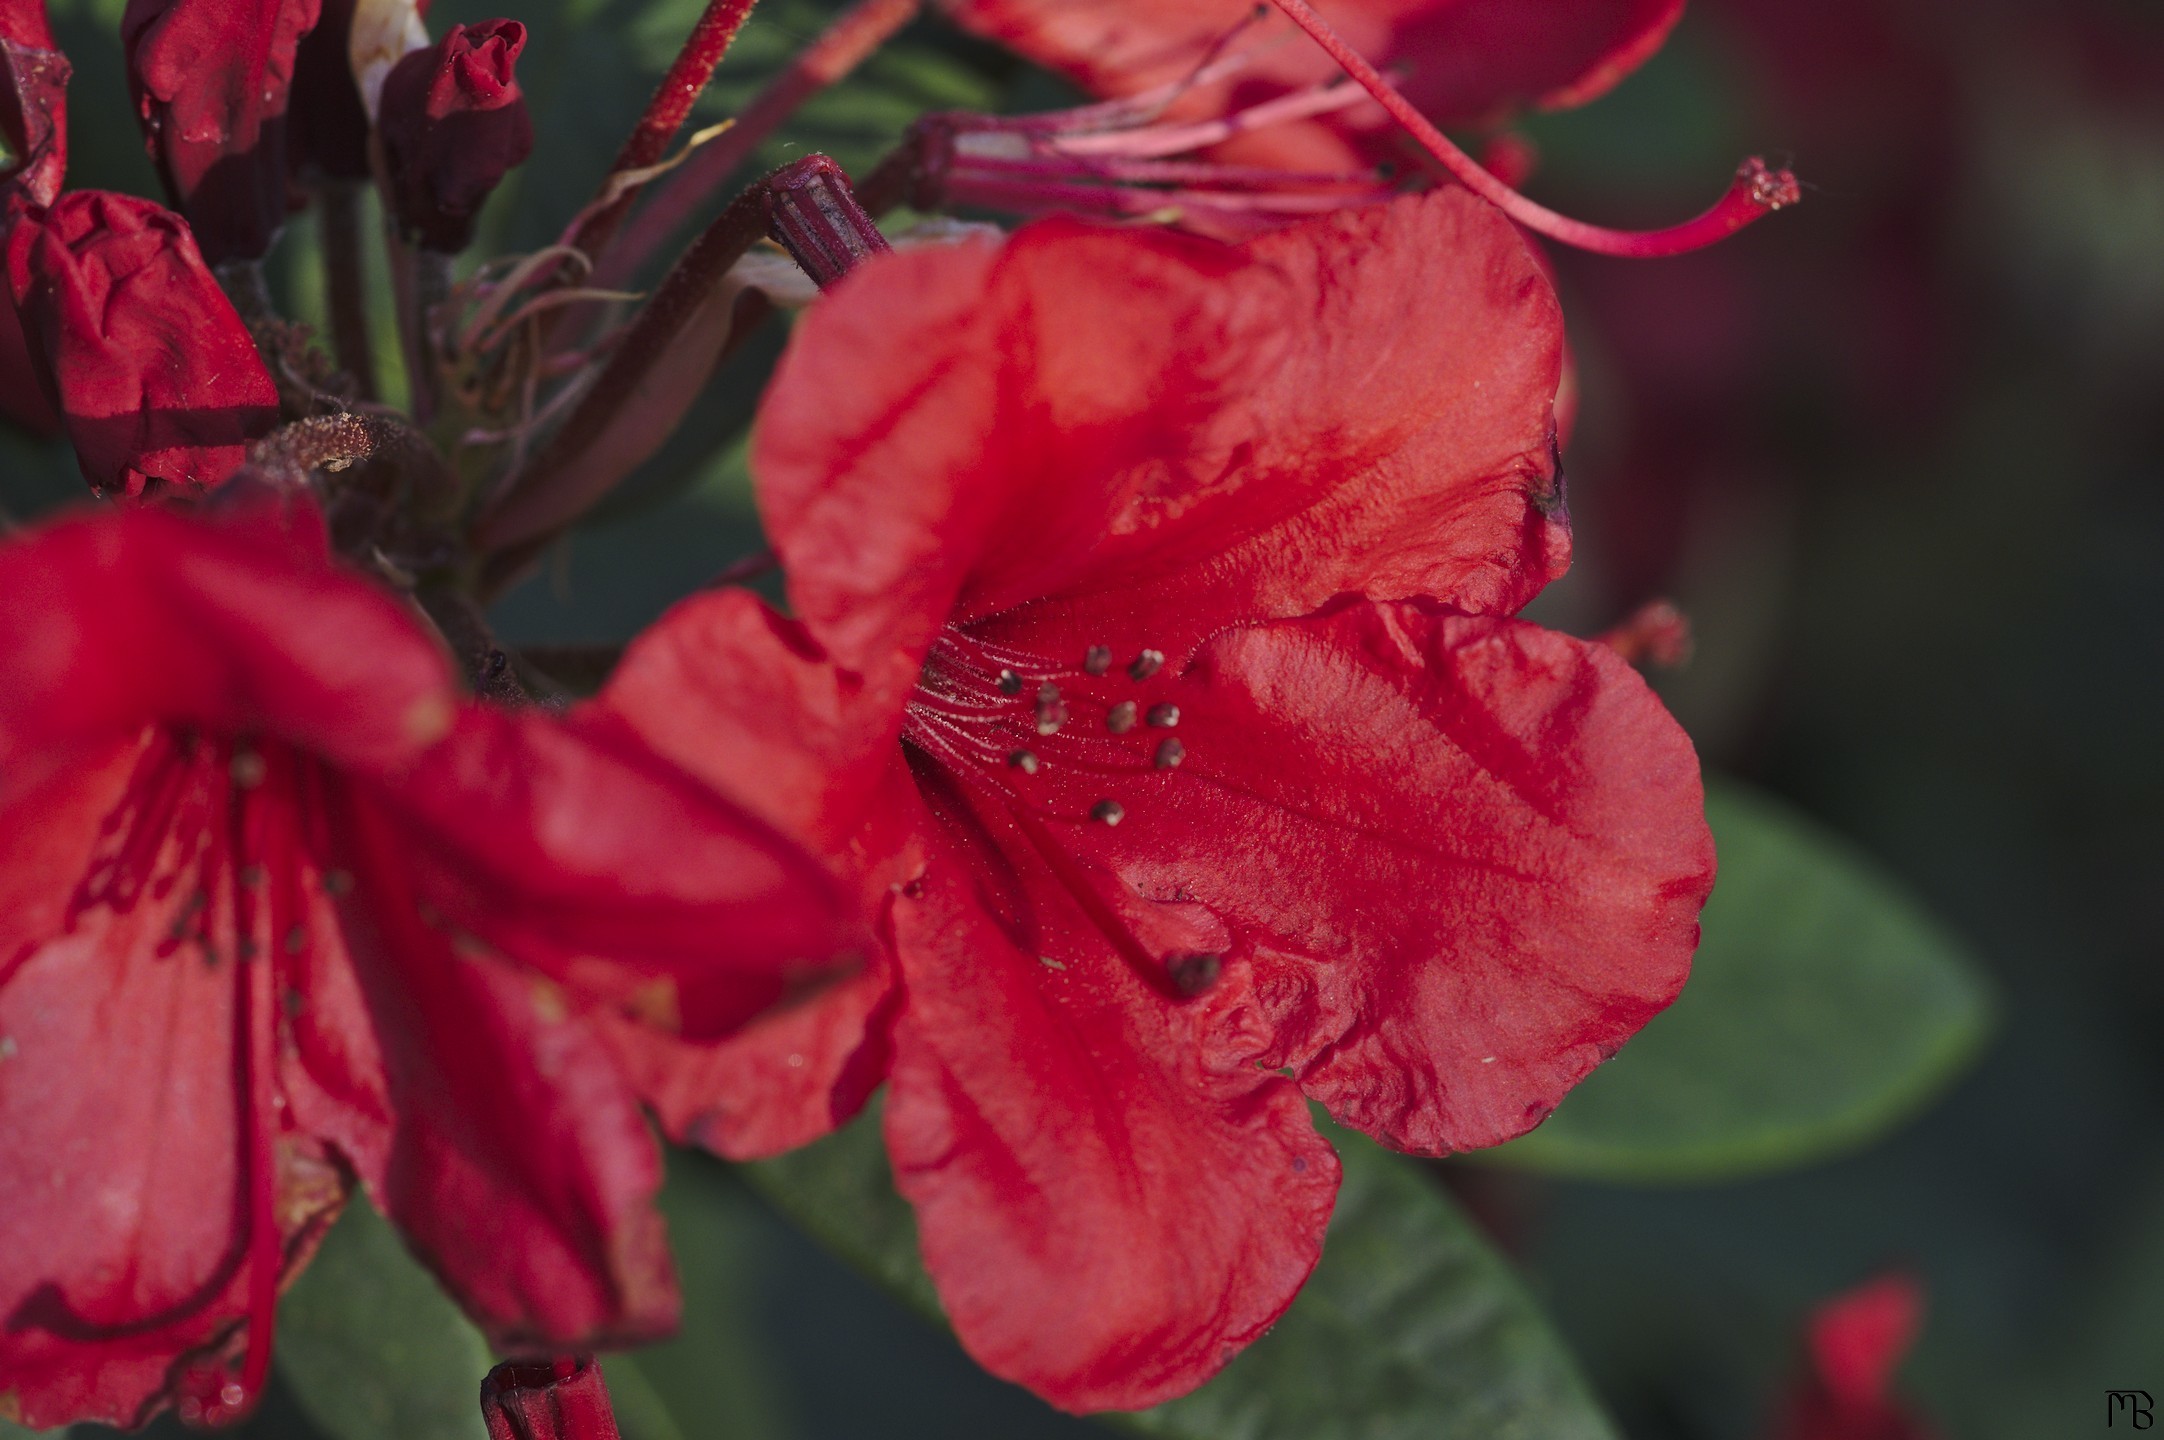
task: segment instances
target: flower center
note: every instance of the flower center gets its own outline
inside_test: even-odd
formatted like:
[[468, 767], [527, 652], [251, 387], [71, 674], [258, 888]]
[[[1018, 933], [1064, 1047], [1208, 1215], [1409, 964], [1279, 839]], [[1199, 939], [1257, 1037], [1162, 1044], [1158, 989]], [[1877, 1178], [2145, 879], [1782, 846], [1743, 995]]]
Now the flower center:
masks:
[[903, 738], [963, 778], [987, 785], [1034, 813], [1055, 820], [1119, 825], [1128, 811], [1120, 796], [1140, 777], [1177, 768], [1187, 756], [1186, 743], [1177, 735], [1179, 708], [1170, 699], [1163, 652], [1148, 647], [1123, 656], [1100, 644], [1059, 660], [990, 641], [965, 626], [949, 625], [933, 644], [905, 713]]

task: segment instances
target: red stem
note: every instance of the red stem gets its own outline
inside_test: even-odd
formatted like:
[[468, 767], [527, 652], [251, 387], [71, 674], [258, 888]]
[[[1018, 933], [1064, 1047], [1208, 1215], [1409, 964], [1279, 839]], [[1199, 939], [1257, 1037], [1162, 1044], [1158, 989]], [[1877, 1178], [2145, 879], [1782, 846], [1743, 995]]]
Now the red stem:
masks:
[[[757, 0], [710, 0], [612, 165], [610, 174], [647, 167], [659, 161], [751, 12]], [[628, 194], [589, 216], [570, 242], [591, 256], [607, 244], [633, 199]]]
[[692, 217], [712, 203], [715, 193], [806, 100], [846, 76], [917, 15], [922, 0], [861, 0], [841, 15], [744, 108], [728, 131], [694, 153], [659, 191], [611, 251], [609, 262], [596, 283], [607, 286], [631, 274]]
[[1645, 258], [1681, 254], [1711, 244], [1800, 199], [1800, 188], [1789, 170], [1773, 171], [1755, 156], [1744, 163], [1722, 199], [1698, 217], [1673, 227], [1651, 231], [1625, 231], [1596, 226], [1564, 216], [1524, 197], [1487, 171], [1449, 140], [1303, 0], [1271, 0], [1281, 11], [1306, 32], [1452, 175], [1524, 227], [1579, 249], [1610, 255]]

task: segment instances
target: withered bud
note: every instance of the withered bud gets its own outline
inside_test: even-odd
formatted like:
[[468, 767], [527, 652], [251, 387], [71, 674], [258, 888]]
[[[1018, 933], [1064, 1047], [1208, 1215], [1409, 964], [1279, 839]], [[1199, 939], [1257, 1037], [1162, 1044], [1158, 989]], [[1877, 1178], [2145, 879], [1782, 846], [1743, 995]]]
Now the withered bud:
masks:
[[524, 25], [512, 20], [494, 20], [471, 26], [456, 26], [440, 43], [407, 55], [385, 77], [378, 119], [398, 222], [424, 249], [453, 254], [470, 243], [481, 206], [510, 169], [523, 162], [533, 147], [533, 128], [513, 70], [527, 38]]

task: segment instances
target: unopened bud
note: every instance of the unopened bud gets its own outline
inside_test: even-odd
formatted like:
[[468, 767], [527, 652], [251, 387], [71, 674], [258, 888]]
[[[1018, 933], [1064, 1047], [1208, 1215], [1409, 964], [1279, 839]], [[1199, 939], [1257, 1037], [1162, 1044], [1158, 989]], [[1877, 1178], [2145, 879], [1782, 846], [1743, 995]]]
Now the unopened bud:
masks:
[[533, 146], [533, 127], [513, 70], [526, 39], [525, 27], [517, 21], [499, 20], [454, 27], [441, 43], [406, 55], [384, 80], [378, 119], [399, 225], [426, 249], [453, 254], [470, 243], [481, 206], [508, 172], [526, 159]]
[[50, 205], [60, 191], [66, 160], [65, 87], [70, 73], [68, 62], [55, 48], [43, 0], [0, 0], [0, 184], [36, 205]]
[[481, 1404], [490, 1440], [620, 1440], [600, 1366], [593, 1357], [563, 1357], [550, 1361], [513, 1362], [499, 1365], [488, 1374], [481, 1387]]

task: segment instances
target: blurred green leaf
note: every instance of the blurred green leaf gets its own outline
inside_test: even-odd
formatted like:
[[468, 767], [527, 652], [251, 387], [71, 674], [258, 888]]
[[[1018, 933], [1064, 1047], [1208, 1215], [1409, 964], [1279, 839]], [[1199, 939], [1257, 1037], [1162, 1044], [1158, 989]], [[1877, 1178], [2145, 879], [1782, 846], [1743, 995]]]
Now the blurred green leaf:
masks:
[[1731, 1178], [1793, 1167], [1871, 1140], [1915, 1112], [1967, 1064], [1988, 1032], [1992, 1008], [1988, 989], [1963, 947], [1863, 856], [1788, 807], [1733, 782], [1708, 782], [1708, 814], [1719, 848], [1719, 880], [1703, 917], [1703, 938], [1684, 994], [1614, 1058], [1585, 1081], [1538, 1130], [1482, 1158], [1554, 1175], [1642, 1182], [1681, 1182]]
[[406, 1249], [394, 1229], [364, 1202], [349, 1206], [280, 1307], [276, 1355], [280, 1369], [313, 1423], [338, 1440], [476, 1440], [485, 1434], [478, 1403], [480, 1382], [493, 1362], [486, 1342]]
[[[1423, 1440], [1459, 1435], [1487, 1440], [1599, 1440], [1615, 1433], [1592, 1400], [1576, 1368], [1510, 1270], [1430, 1176], [1360, 1137], [1329, 1127], [1344, 1160], [1344, 1180], [1321, 1264], [1283, 1321], [1199, 1392], [1152, 1410], [1108, 1419], [1126, 1429], [1171, 1440]], [[830, 1138], [787, 1157], [743, 1168], [755, 1186], [813, 1235], [931, 1317], [940, 1315], [936, 1296], [918, 1261], [913, 1216], [892, 1186], [875, 1116], [867, 1116]]]
[[782, 1440], [793, 1433], [774, 1379], [778, 1362], [757, 1320], [756, 1292], [763, 1259], [758, 1242], [772, 1221], [725, 1167], [701, 1154], [676, 1149], [670, 1153], [668, 1179], [661, 1200], [685, 1302], [679, 1333], [664, 1343], [606, 1357], [604, 1367], [624, 1440]]

